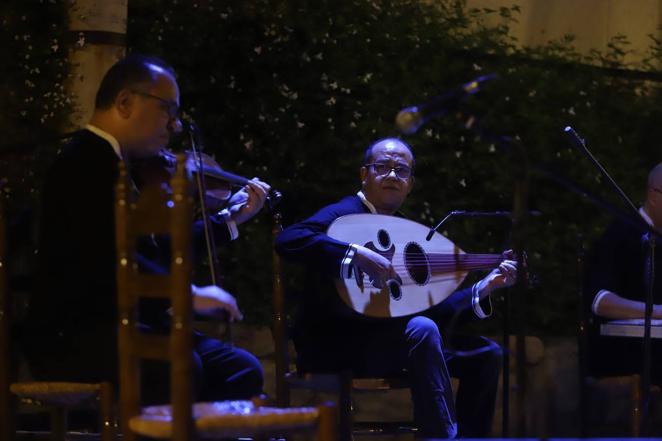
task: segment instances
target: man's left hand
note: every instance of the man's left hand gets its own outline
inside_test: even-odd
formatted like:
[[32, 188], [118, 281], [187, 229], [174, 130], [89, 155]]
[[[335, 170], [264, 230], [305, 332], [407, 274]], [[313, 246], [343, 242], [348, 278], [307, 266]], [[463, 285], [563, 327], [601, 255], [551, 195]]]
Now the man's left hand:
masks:
[[270, 188], [268, 184], [256, 178], [252, 178], [247, 185], [233, 195], [228, 202], [228, 209], [231, 218], [236, 224], [240, 224], [248, 220], [257, 214], [263, 207]]
[[481, 299], [489, 294], [496, 289], [508, 287], [514, 285], [517, 279], [517, 261], [506, 259], [500, 263], [498, 267], [493, 270], [484, 278], [480, 281], [478, 287]]

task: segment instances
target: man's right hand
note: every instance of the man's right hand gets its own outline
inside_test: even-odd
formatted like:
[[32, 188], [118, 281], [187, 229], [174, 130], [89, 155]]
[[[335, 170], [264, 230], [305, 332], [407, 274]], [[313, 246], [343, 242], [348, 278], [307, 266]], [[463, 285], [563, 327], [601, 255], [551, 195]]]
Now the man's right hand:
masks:
[[352, 263], [362, 272], [368, 275], [373, 285], [377, 288], [383, 288], [389, 280], [398, 278], [397, 274], [392, 264], [388, 259], [377, 253], [363, 246], [355, 245], [356, 252]]
[[243, 320], [243, 316], [238, 307], [237, 302], [234, 296], [221, 288], [214, 285], [200, 287], [192, 285], [193, 303], [193, 308], [196, 313], [209, 316], [222, 317], [224, 313], [227, 313], [231, 322]]

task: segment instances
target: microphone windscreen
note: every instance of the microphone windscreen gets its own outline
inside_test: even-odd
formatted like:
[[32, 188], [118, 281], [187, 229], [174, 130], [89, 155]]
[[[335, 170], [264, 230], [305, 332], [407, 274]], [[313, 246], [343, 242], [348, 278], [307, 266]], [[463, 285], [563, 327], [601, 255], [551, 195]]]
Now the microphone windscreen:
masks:
[[417, 107], [413, 106], [414, 107], [409, 107], [402, 110], [396, 115], [395, 123], [397, 128], [401, 133], [406, 134], [412, 134], [416, 132], [420, 127], [423, 123], [423, 118]]

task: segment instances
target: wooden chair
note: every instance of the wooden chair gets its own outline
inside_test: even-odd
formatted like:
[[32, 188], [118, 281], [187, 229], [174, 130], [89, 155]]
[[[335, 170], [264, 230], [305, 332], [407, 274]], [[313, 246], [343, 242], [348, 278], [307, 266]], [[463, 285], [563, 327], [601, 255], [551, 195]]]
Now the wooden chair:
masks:
[[[170, 182], [171, 194], [159, 184], [145, 186], [135, 202], [132, 197], [125, 167], [121, 167], [116, 196], [116, 213], [118, 277], [120, 384], [121, 423], [125, 441], [133, 441], [139, 436], [155, 438], [170, 438], [176, 441], [188, 441], [201, 437], [218, 437], [222, 438], [271, 434], [281, 435], [296, 430], [316, 430], [318, 440], [335, 441], [336, 409], [332, 406], [281, 409], [261, 406], [259, 402], [237, 401], [205, 403], [194, 403], [192, 330], [193, 310], [190, 290], [192, 262], [191, 242], [193, 209], [189, 182], [184, 168], [185, 157], [179, 156], [177, 170]], [[140, 363], [142, 359], [167, 361], [171, 367], [171, 405], [140, 407]], [[170, 240], [171, 261], [169, 274], [147, 274], [140, 271], [136, 259], [136, 240], [149, 235], [167, 236]], [[137, 313], [138, 301], [142, 298], [165, 298], [171, 301], [171, 327], [169, 335], [153, 335], [140, 332]]]
[[64, 441], [67, 430], [67, 416], [69, 410], [94, 405], [99, 407], [101, 419], [101, 441], [112, 441], [115, 437], [113, 410], [113, 391], [110, 383], [82, 383], [35, 381], [18, 381], [18, 351], [13, 341], [14, 314], [15, 306], [10, 294], [8, 270], [6, 233], [7, 229], [3, 210], [0, 209], [0, 359], [4, 361], [0, 365], [0, 439], [11, 440], [16, 438], [16, 420], [19, 406], [33, 408], [39, 411], [49, 411], [51, 415], [51, 439]]
[[[288, 325], [285, 309], [285, 299], [282, 278], [282, 266], [280, 257], [272, 246], [273, 296], [273, 315], [272, 328], [275, 350], [276, 401], [279, 406], [290, 406], [290, 390], [295, 389], [304, 389], [317, 392], [334, 393], [338, 398], [339, 426], [339, 440], [350, 441], [353, 435], [374, 435], [404, 433], [413, 433], [417, 431], [412, 421], [367, 421], [357, 422], [353, 421], [353, 395], [361, 393], [375, 393], [410, 387], [405, 376], [396, 378], [353, 378], [352, 373], [348, 371], [336, 374], [300, 373], [290, 368], [288, 337]], [[282, 219], [280, 213], [274, 213], [272, 234], [274, 242], [282, 230]]]

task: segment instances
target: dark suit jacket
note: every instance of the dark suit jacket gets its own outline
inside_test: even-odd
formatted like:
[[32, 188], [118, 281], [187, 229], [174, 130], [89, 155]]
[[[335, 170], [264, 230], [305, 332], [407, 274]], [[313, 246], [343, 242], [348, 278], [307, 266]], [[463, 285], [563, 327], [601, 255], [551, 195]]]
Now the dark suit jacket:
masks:
[[[115, 189], [120, 159], [108, 142], [86, 129], [74, 136], [55, 161], [44, 182], [41, 212], [39, 244], [39, 264], [36, 291], [32, 297], [22, 335], [25, 350], [35, 375], [54, 379], [88, 381], [114, 378], [116, 365], [116, 332], [117, 322], [115, 225], [114, 218]], [[214, 220], [215, 235], [218, 241], [229, 241], [229, 230], [221, 218]], [[146, 308], [147, 323], [154, 326], [158, 317], [164, 317], [164, 308]], [[147, 254], [158, 262], [163, 260], [150, 249]], [[198, 236], [199, 224], [193, 237]]]
[[[645, 249], [642, 242], [642, 233], [633, 227], [622, 222], [613, 222], [595, 245], [589, 257], [584, 288], [584, 308], [588, 317], [589, 345], [589, 370], [595, 375], [635, 373], [642, 369], [642, 339], [633, 338], [600, 336], [600, 325], [607, 320], [593, 314], [591, 309], [594, 298], [600, 290], [605, 289], [615, 293], [624, 298], [636, 301], [645, 301], [644, 271], [645, 267]], [[662, 268], [662, 253], [656, 252], [655, 265], [654, 304], [662, 303], [662, 279], [659, 275]], [[662, 374], [658, 373], [662, 364], [662, 343], [658, 340], [653, 340], [653, 353], [654, 379], [662, 382]]]

